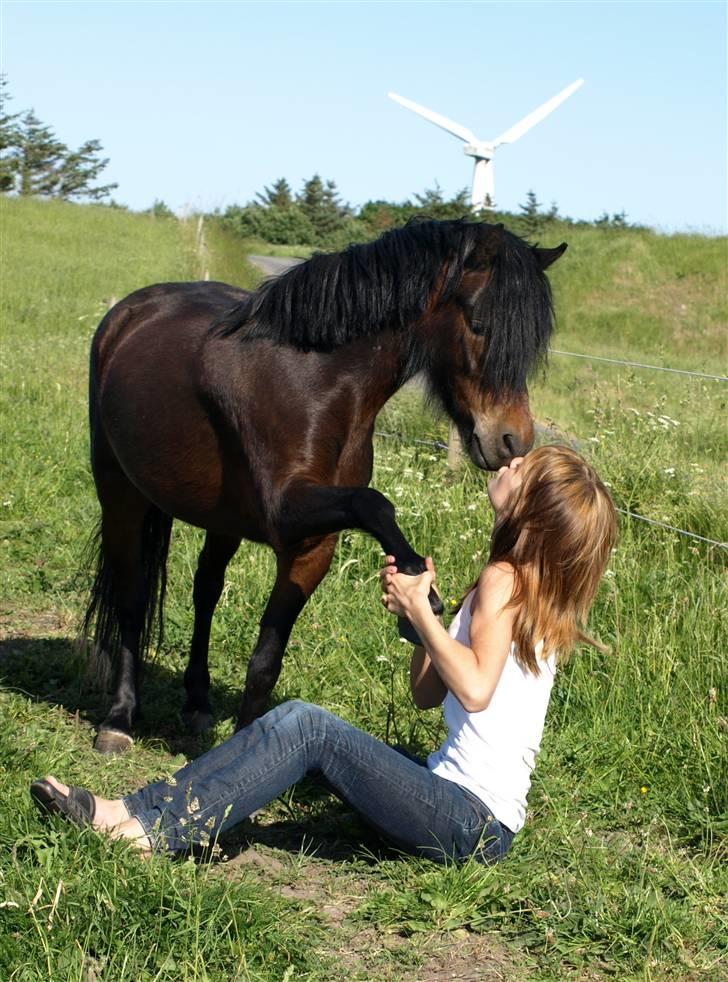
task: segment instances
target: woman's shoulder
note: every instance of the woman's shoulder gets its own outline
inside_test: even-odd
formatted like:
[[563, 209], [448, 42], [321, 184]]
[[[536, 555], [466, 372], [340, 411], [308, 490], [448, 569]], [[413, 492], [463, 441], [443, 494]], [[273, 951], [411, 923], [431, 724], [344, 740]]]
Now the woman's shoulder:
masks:
[[510, 603], [516, 589], [516, 575], [514, 567], [507, 562], [500, 561], [493, 563], [488, 563], [480, 574], [473, 599], [473, 608], [488, 609], [492, 611], [500, 611]]
[[516, 581], [516, 572], [514, 567], [505, 560], [492, 563], [488, 563], [483, 569], [478, 580], [477, 586], [478, 590], [500, 597], [507, 595], [506, 602], [510, 599], [515, 589]]

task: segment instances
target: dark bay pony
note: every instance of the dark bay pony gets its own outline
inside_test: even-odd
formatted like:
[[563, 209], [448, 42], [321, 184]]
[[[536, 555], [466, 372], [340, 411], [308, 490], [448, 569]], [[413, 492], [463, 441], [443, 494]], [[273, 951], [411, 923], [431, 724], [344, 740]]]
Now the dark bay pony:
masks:
[[114, 659], [116, 676], [112, 707], [99, 729], [95, 747], [105, 753], [128, 748], [139, 707], [140, 668], [156, 624], [161, 633], [166, 561], [172, 523], [176, 518], [207, 530], [194, 581], [194, 622], [183, 716], [191, 731], [199, 732], [211, 723], [207, 658], [212, 615], [222, 590], [225, 570], [243, 538], [268, 544], [277, 554], [277, 576], [248, 666], [238, 728], [260, 715], [276, 682], [290, 631], [303, 606], [328, 570], [340, 530], [356, 527], [372, 534], [405, 572], [418, 573], [425, 565], [396, 525], [394, 507], [381, 493], [367, 487], [372, 471], [372, 437], [377, 412], [402, 384], [419, 372], [460, 431], [464, 447], [477, 468], [495, 469], [531, 448], [534, 433], [525, 380], [547, 349], [553, 321], [549, 284], [543, 271], [567, 248], [536, 249], [499, 226], [463, 221], [419, 221], [337, 254], [317, 255], [252, 293], [216, 282], [159, 284], [132, 293], [107, 313], [93, 338], [90, 373], [91, 463], [102, 511], [97, 574], [85, 622], [87, 633], [94, 620], [96, 648]]

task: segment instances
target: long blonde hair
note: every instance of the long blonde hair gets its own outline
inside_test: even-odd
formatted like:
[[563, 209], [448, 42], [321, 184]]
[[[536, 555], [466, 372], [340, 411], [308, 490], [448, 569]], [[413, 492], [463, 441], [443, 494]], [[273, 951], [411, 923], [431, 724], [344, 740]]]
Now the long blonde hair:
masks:
[[513, 633], [519, 662], [536, 675], [539, 671], [535, 647], [542, 638], [541, 658], [556, 653], [560, 663], [566, 660], [576, 641], [585, 642], [601, 650], [608, 650], [584, 632], [584, 625], [616, 539], [617, 525], [616, 511], [609, 494], [593, 468], [571, 449], [560, 446], [544, 446], [528, 453], [519, 468], [520, 484], [497, 519], [492, 533], [489, 563], [505, 561], [515, 570], [515, 588], [508, 606], [517, 608]]

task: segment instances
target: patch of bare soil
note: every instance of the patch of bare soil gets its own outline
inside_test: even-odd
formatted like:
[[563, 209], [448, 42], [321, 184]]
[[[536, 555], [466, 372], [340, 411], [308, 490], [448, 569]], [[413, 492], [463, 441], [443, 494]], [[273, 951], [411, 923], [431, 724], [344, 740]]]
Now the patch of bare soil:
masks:
[[67, 632], [68, 626], [65, 622], [65, 618], [57, 611], [41, 611], [27, 610], [3, 604], [0, 608], [0, 641], [11, 637], [20, 638], [58, 637]]
[[439, 982], [443, 980], [460, 980], [464, 982], [487, 982], [491, 980], [504, 980], [527, 979], [531, 973], [523, 963], [515, 963], [513, 957], [498, 940], [486, 935], [474, 935], [462, 929], [445, 935], [437, 935], [428, 940], [427, 946], [429, 953], [424, 963], [417, 971], [415, 977], [418, 982]]
[[336, 978], [352, 980], [387, 980], [393, 982], [435, 982], [442, 980], [478, 981], [527, 979], [531, 974], [524, 959], [506, 947], [496, 935], [476, 935], [464, 930], [407, 936], [361, 924], [352, 917], [370, 889], [380, 885], [377, 876], [369, 879], [358, 870], [348, 872], [338, 860], [323, 860], [314, 856], [296, 855], [256, 842], [229, 859], [222, 867], [226, 876], [252, 875], [285, 897], [316, 913], [326, 926], [327, 942], [319, 953], [339, 967]]

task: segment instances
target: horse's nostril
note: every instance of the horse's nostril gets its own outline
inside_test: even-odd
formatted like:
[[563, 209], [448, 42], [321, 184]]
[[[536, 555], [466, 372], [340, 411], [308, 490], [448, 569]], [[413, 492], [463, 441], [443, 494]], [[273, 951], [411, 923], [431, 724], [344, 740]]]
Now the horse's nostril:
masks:
[[504, 433], [502, 439], [505, 447], [507, 451], [512, 457], [517, 456], [516, 447], [516, 441], [514, 435], [509, 433]]

